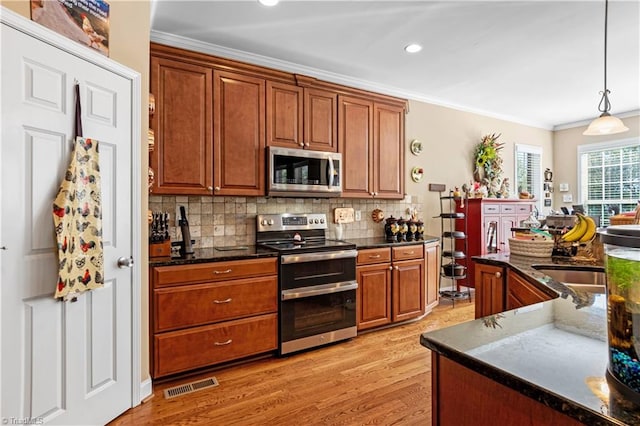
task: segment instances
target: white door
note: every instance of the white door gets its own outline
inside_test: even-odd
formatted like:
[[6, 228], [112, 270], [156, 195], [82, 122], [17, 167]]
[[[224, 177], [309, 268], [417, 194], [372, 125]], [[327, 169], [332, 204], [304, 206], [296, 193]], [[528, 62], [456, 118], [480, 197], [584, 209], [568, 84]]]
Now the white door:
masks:
[[[133, 268], [118, 268], [117, 259], [132, 257], [132, 222], [141, 216], [132, 216], [132, 151], [135, 140], [132, 136], [132, 84], [130, 80], [23, 33], [3, 23], [1, 36], [2, 114], [1, 165], [0, 262], [1, 344], [1, 418], [12, 424], [104, 424], [132, 406], [132, 298]], [[80, 83], [84, 136], [99, 140], [102, 192], [105, 287], [79, 295], [76, 303], [53, 300], [57, 272], [57, 251], [51, 211], [53, 201], [70, 159], [74, 118], [74, 84], [76, 80]]]

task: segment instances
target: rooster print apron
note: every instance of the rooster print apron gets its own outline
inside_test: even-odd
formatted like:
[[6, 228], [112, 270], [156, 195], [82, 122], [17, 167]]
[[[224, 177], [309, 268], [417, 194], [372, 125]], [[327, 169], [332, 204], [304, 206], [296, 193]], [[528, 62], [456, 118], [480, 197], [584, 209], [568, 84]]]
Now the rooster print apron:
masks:
[[71, 161], [53, 205], [53, 216], [58, 249], [59, 273], [55, 297], [64, 300], [74, 300], [78, 294], [85, 291], [102, 287], [104, 279], [102, 232], [101, 198], [100, 183], [98, 141], [88, 138], [76, 137]]

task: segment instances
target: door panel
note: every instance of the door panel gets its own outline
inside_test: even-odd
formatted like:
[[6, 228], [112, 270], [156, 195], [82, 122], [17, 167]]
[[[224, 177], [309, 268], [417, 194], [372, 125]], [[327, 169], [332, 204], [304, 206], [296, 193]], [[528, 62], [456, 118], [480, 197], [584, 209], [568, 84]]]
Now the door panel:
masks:
[[305, 88], [304, 93], [304, 141], [307, 147], [316, 150], [335, 152], [338, 150], [337, 135], [337, 93], [318, 89]]
[[[0, 183], [2, 192], [0, 222], [0, 245], [7, 247], [0, 252], [2, 269], [0, 290], [2, 339], [3, 353], [1, 361], [1, 410], [4, 417], [42, 419], [46, 424], [104, 424], [132, 406], [132, 298], [133, 269], [117, 269], [116, 259], [133, 255], [131, 222], [141, 216], [132, 212], [132, 149], [139, 139], [132, 137], [132, 81], [12, 28], [2, 23], [2, 134]], [[72, 87], [75, 79], [81, 86], [84, 135], [100, 142], [105, 287], [78, 296], [75, 303], [53, 300], [58, 268], [56, 243], [52, 215], [52, 204], [69, 162], [71, 154], [75, 95]]]
[[374, 170], [378, 171], [373, 176], [375, 180], [374, 189], [377, 197], [388, 199], [404, 199], [404, 175], [398, 172], [404, 170], [404, 108], [375, 103], [374, 160]]
[[339, 151], [343, 157], [343, 197], [370, 198], [373, 194], [373, 177], [369, 166], [373, 160], [373, 153], [371, 149], [371, 141], [373, 130], [373, 102], [346, 96], [339, 96]]

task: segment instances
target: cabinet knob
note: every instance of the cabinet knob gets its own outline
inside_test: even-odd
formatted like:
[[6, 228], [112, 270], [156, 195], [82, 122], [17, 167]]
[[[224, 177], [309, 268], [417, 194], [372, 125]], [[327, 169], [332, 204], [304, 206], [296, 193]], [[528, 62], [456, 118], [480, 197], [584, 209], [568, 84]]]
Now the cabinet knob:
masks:
[[300, 142], [299, 145], [299, 146], [304, 147], [305, 145], [305, 143], [304, 142]]
[[217, 186], [213, 189], [216, 191], [220, 191], [221, 188], [218, 186]]
[[309, 147], [311, 145], [307, 142], [305, 142], [304, 145], [305, 147]]
[[207, 189], [208, 191], [212, 192], [213, 191], [213, 187], [212, 186], [208, 186]]
[[399, 268], [398, 266], [394, 266], [394, 268], [396, 271], [400, 269]]
[[496, 278], [501, 278], [502, 275], [501, 272], [496, 272], [495, 275]]
[[393, 266], [389, 266], [389, 270], [393, 271], [391, 270], [393, 270]]

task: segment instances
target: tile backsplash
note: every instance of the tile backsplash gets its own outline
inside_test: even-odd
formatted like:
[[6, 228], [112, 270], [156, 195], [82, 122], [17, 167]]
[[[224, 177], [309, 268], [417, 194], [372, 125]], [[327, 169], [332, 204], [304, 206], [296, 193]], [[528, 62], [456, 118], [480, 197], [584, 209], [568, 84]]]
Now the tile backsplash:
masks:
[[179, 215], [179, 206], [185, 206], [190, 228], [191, 238], [196, 241], [194, 247], [199, 248], [255, 244], [256, 215], [278, 213], [325, 213], [329, 222], [327, 237], [332, 239], [335, 234], [335, 225], [333, 221], [333, 209], [339, 207], [351, 207], [361, 211], [362, 217], [360, 221], [344, 225], [343, 239], [384, 236], [384, 222], [375, 223], [371, 217], [372, 211], [377, 208], [383, 210], [385, 217], [409, 217], [408, 209], [417, 209], [418, 217], [422, 218], [422, 209], [417, 196], [407, 195], [403, 200], [319, 199], [297, 198], [235, 197], [166, 196], [149, 195], [149, 209], [155, 212], [170, 212], [170, 235], [172, 241], [180, 241], [182, 237], [176, 219]]

